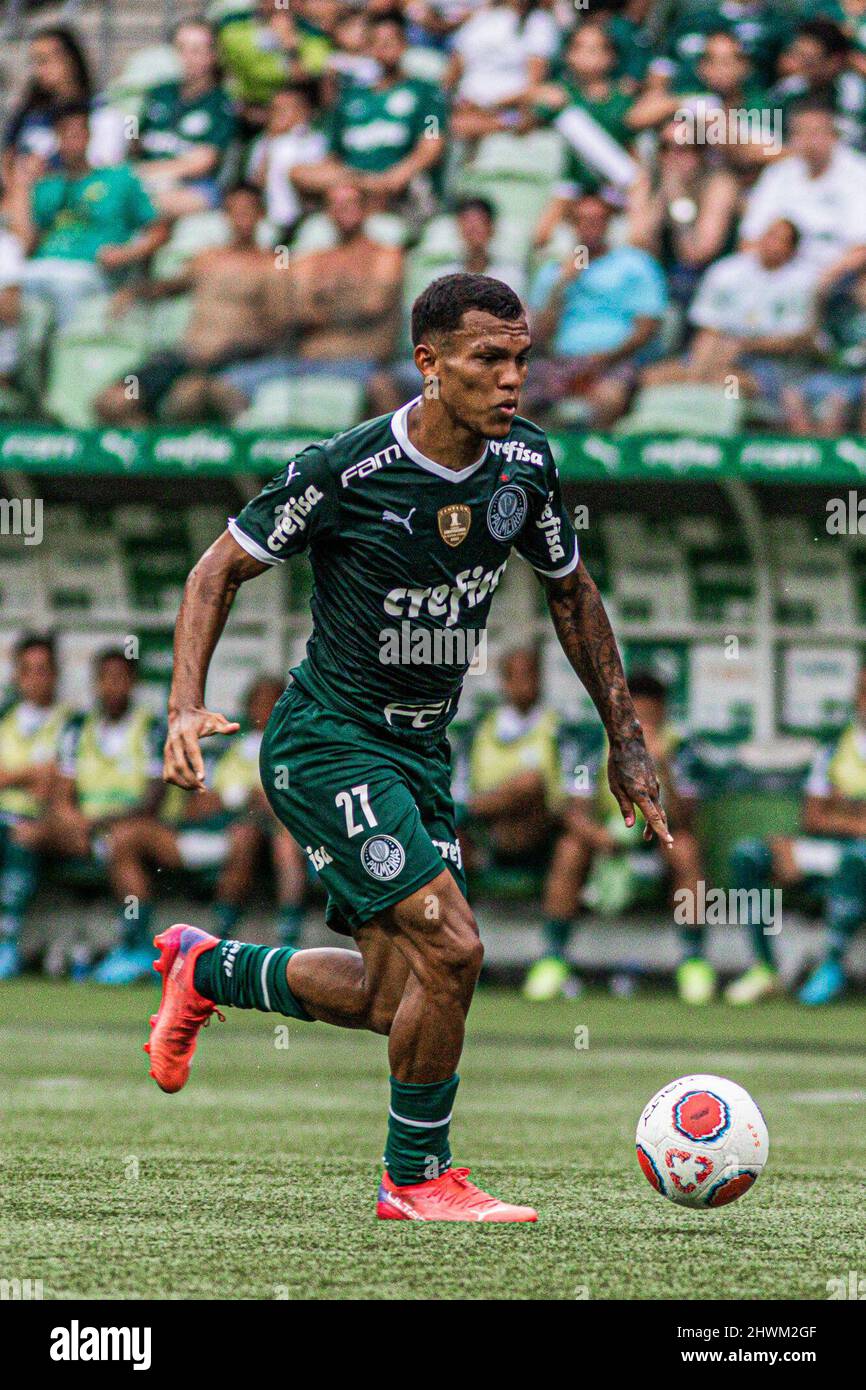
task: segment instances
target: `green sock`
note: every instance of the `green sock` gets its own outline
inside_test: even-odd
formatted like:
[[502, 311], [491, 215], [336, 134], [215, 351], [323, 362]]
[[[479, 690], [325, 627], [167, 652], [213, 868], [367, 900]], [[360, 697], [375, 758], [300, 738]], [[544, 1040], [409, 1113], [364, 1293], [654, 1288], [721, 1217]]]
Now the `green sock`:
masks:
[[772, 861], [770, 849], [764, 842], [757, 840], [743, 840], [735, 845], [731, 855], [731, 871], [734, 888], [750, 892], [746, 909], [747, 919], [745, 924], [748, 928], [755, 962], [775, 969], [775, 962], [772, 937], [765, 932], [760, 910], [755, 909], [754, 890], [761, 892], [770, 886], [772, 874]]
[[216, 1004], [283, 1014], [304, 1021], [314, 1021], [289, 988], [286, 977], [286, 967], [295, 950], [290, 947], [278, 948], [251, 944], [229, 939], [198, 955], [194, 969], [194, 987], [202, 995]]
[[304, 906], [285, 904], [279, 910], [277, 925], [277, 933], [278, 939], [282, 945], [291, 946], [296, 946], [300, 937], [301, 926], [305, 915]]
[[34, 853], [7, 838], [4, 846], [0, 874], [0, 936], [17, 941], [25, 913], [36, 891], [38, 858]]
[[216, 899], [213, 906], [217, 927], [217, 935], [223, 939], [232, 936], [242, 914], [240, 905]]
[[126, 915], [126, 909], [121, 909], [119, 939], [124, 946], [130, 949], [136, 949], [150, 944], [151, 927], [154, 908], [153, 903], [149, 901], [138, 901], [136, 916], [131, 918]]
[[450, 1122], [459, 1076], [455, 1074], [444, 1081], [426, 1084], [404, 1083], [390, 1077], [391, 1099], [384, 1162], [391, 1180], [399, 1186], [407, 1186], [438, 1177], [452, 1166], [449, 1136]]
[[700, 926], [689, 926], [679, 928], [678, 935], [682, 952], [682, 959], [687, 960], [704, 957], [705, 952], [704, 943], [705, 929]]
[[564, 960], [572, 926], [571, 918], [549, 917], [544, 920], [542, 929], [544, 945], [544, 955]]

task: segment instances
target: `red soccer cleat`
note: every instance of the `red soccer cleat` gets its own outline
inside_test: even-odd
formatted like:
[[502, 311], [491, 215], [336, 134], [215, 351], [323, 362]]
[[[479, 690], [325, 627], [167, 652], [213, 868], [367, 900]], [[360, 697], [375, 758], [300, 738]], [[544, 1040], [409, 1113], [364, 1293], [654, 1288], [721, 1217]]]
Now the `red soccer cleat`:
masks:
[[153, 968], [163, 976], [161, 1003], [157, 1013], [150, 1018], [151, 1036], [144, 1049], [150, 1056], [150, 1074], [164, 1092], [175, 1093], [185, 1085], [196, 1046], [199, 1029], [208, 1024], [213, 1012], [224, 1022], [224, 1017], [214, 1004], [196, 991], [193, 982], [195, 960], [205, 950], [220, 945], [218, 938], [188, 924], [175, 924], [154, 939], [161, 953]]
[[512, 1205], [498, 1200], [468, 1181], [469, 1169], [449, 1169], [438, 1178], [409, 1186], [396, 1186], [385, 1172], [379, 1190], [376, 1215], [381, 1219], [440, 1221], [509, 1222], [537, 1222], [537, 1213], [531, 1207]]

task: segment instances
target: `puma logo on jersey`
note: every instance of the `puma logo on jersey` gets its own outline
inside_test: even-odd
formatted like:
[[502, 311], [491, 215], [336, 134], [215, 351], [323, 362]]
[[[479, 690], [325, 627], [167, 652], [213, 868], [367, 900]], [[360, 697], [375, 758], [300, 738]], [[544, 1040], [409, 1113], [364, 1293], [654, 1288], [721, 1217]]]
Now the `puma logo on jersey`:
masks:
[[413, 507], [409, 512], [406, 517], [402, 517], [390, 510], [384, 510], [382, 514], [382, 520], [388, 522], [394, 522], [404, 527], [410, 535], [414, 534], [412, 530], [411, 519], [418, 507]]
[[394, 444], [350, 466], [341, 473], [341, 482], [343, 487], [347, 487], [351, 481], [365, 477], [400, 457], [400, 447]]

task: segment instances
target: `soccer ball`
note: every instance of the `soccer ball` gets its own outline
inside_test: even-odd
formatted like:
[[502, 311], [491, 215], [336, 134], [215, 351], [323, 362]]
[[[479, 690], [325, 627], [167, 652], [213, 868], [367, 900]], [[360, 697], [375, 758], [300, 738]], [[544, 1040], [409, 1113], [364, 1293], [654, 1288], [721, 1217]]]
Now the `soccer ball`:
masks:
[[767, 1162], [769, 1143], [766, 1124], [758, 1106], [745, 1089], [730, 1080], [718, 1076], [701, 1074], [682, 1077], [659, 1089], [646, 1106], [637, 1125], [636, 1144], [638, 1162], [651, 1187], [676, 1204], [703, 1209], [724, 1206], [738, 1199], [754, 1184]]

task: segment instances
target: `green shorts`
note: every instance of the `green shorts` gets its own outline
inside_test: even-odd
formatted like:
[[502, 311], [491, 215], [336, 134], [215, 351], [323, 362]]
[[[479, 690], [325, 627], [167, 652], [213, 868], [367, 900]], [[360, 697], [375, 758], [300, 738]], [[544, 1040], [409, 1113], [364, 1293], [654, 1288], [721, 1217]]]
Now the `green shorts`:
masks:
[[265, 731], [260, 754], [261, 782], [275, 813], [306, 852], [328, 892], [326, 922], [344, 935], [430, 882], [447, 866], [465, 896], [466, 886], [451, 794], [450, 745], [445, 737], [431, 747], [417, 748], [395, 738], [384, 737], [364, 725], [327, 709], [293, 684], [277, 702]]

